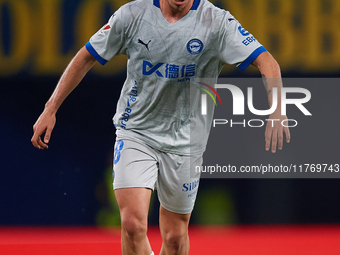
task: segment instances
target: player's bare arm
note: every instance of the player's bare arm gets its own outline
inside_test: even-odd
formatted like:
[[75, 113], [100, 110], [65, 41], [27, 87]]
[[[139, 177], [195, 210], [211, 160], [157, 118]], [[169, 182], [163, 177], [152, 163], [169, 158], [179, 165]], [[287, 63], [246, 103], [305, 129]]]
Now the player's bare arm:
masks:
[[[92, 67], [96, 61], [94, 57], [83, 47], [77, 54], [70, 63], [64, 72], [59, 81], [52, 95], [46, 104], [43, 112], [40, 116], [36, 122], [33, 127], [34, 134], [31, 140], [33, 146], [39, 149], [48, 149], [48, 144], [50, 140], [52, 131], [55, 125], [56, 121], [56, 113], [62, 103], [66, 98], [77, 86], [86, 74]], [[45, 132], [44, 140], [41, 139], [41, 135]]]
[[265, 52], [258, 56], [258, 57], [253, 63], [259, 70], [263, 78], [264, 85], [268, 95], [268, 100], [270, 107], [272, 104], [272, 94], [273, 88], [277, 88], [278, 96], [278, 103], [276, 111], [270, 115], [269, 119], [276, 120], [280, 121], [268, 121], [267, 124], [265, 134], [265, 148], [268, 152], [271, 148], [272, 153], [275, 153], [277, 149], [282, 150], [283, 146], [283, 142], [284, 138], [283, 133], [285, 133], [287, 143], [291, 142], [290, 141], [290, 132], [288, 127], [283, 127], [280, 122], [288, 118], [286, 116], [281, 114], [281, 90], [282, 84], [281, 73], [279, 65], [277, 62], [269, 52]]

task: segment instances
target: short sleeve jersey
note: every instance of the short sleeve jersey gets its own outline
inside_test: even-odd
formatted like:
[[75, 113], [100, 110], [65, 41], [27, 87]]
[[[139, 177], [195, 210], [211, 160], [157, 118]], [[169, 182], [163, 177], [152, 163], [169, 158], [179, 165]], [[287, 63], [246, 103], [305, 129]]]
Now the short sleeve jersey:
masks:
[[[159, 0], [136, 0], [120, 7], [111, 17], [107, 24], [94, 34], [86, 45], [87, 50], [103, 65], [115, 55], [124, 54], [128, 55], [127, 72], [127, 77], [122, 89], [113, 121], [117, 130], [115, 135], [119, 138], [139, 140], [160, 151], [183, 155], [204, 153], [210, 129], [212, 116], [209, 120], [200, 121], [199, 113], [193, 111], [190, 106], [190, 78], [217, 78], [224, 64], [234, 64], [243, 70], [253, 62], [260, 54], [266, 50], [229, 12], [218, 8], [206, 0], [195, 0], [191, 9], [183, 18], [173, 24], [168, 23], [161, 12]], [[201, 130], [200, 139], [190, 139], [191, 126], [193, 122], [201, 124], [197, 126]]]

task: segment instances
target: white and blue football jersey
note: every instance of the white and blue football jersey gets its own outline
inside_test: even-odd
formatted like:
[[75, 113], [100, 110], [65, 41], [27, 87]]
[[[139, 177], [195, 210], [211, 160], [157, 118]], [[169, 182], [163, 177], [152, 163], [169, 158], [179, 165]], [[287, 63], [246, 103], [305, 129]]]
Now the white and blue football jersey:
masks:
[[[201, 117], [190, 106], [190, 78], [217, 78], [224, 64], [234, 64], [243, 70], [253, 62], [266, 49], [247, 31], [240, 24], [229, 12], [218, 8], [206, 0], [195, 0], [191, 9], [183, 18], [173, 24], [168, 23], [161, 13], [159, 0], [138, 0], [129, 3], [118, 9], [111, 17], [108, 23], [94, 35], [86, 45], [87, 50], [103, 65], [115, 55], [124, 54], [128, 55], [127, 72], [127, 77], [122, 89], [113, 121], [117, 129], [117, 137], [126, 139], [139, 140], [158, 150], [182, 155], [197, 154], [202, 153], [205, 149], [211, 123], [212, 116], [206, 121], [194, 120]], [[190, 139], [190, 126], [193, 122], [200, 123], [199, 129], [202, 134], [198, 135], [199, 139]]]

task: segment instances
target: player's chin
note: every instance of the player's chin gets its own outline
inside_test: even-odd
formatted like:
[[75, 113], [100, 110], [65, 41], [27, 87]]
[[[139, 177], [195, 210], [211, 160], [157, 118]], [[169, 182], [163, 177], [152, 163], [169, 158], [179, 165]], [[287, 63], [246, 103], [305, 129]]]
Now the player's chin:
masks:
[[174, 2], [173, 0], [172, 8], [177, 11], [182, 11], [185, 7], [187, 5], [187, 1], [185, 0], [175, 0]]
[[179, 12], [184, 11], [182, 10], [186, 7], [184, 6], [180, 6], [174, 5], [176, 6], [172, 6], [172, 9], [177, 12]]

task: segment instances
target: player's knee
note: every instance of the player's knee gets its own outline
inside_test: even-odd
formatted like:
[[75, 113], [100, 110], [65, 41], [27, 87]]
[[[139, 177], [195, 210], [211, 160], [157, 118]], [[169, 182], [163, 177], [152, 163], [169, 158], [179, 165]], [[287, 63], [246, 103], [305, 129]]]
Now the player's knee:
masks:
[[170, 231], [166, 233], [165, 233], [163, 237], [163, 241], [167, 246], [173, 250], [180, 250], [182, 246], [184, 246], [188, 240], [188, 235], [186, 231]]
[[138, 237], [146, 235], [147, 231], [147, 224], [140, 220], [136, 217], [130, 216], [131, 217], [126, 216], [128, 217], [122, 217], [121, 225], [123, 229], [128, 236], [133, 239]]

